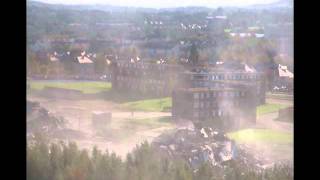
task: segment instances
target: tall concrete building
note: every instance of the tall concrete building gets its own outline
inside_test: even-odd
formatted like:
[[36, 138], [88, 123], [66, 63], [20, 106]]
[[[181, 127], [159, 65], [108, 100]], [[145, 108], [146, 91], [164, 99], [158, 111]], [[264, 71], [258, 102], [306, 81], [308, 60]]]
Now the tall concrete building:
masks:
[[196, 125], [203, 126], [210, 126], [228, 131], [245, 127], [249, 127], [255, 124], [256, 120], [256, 107], [261, 104], [265, 104], [265, 82], [264, 77], [262, 74], [254, 72], [249, 72], [245, 70], [233, 70], [222, 68], [208, 68], [200, 67], [179, 74], [178, 83], [172, 95], [172, 115], [175, 120], [191, 120]]

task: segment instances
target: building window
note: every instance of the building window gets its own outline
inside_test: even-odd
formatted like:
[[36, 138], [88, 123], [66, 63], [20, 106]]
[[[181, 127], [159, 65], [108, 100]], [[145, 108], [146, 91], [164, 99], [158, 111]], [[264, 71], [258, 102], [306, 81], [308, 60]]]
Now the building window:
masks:
[[192, 106], [196, 109], [199, 108], [199, 102], [194, 102], [194, 106]]
[[210, 93], [208, 92], [207, 91], [206, 96], [207, 99], [210, 98]]
[[199, 99], [199, 93], [193, 93], [194, 99]]
[[194, 112], [193, 115], [195, 117], [199, 117], [199, 112]]
[[200, 102], [200, 108], [204, 108], [204, 103], [202, 102]]
[[238, 101], [234, 101], [234, 106], [237, 107], [239, 106], [239, 102]]
[[212, 112], [212, 116], [215, 117], [216, 115], [216, 113], [214, 109]]
[[222, 116], [222, 112], [219, 108], [218, 112], [218, 116], [221, 117]]
[[204, 93], [200, 93], [200, 99], [203, 99], [204, 97]]

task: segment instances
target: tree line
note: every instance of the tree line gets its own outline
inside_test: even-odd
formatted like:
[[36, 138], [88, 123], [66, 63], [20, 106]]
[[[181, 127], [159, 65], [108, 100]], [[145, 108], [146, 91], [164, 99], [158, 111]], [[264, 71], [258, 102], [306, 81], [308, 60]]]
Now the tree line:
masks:
[[48, 144], [47, 141], [38, 137], [33, 143], [29, 142], [27, 148], [27, 179], [30, 180], [116, 180], [191, 180], [195, 179], [200, 180], [224, 179], [227, 180], [254, 180], [259, 179], [282, 180], [293, 179], [292, 171], [292, 167], [288, 166], [276, 166], [267, 170], [263, 173], [240, 165], [236, 163], [227, 165], [223, 170], [218, 168], [213, 168], [208, 164], [205, 163], [196, 171], [190, 168], [186, 161], [178, 158], [173, 159], [161, 156], [149, 143], [145, 142], [137, 146], [132, 152], [128, 154], [125, 161], [115, 154], [107, 151], [103, 152], [95, 147], [90, 153], [86, 150], [80, 150], [75, 143], [65, 143], [61, 142]]

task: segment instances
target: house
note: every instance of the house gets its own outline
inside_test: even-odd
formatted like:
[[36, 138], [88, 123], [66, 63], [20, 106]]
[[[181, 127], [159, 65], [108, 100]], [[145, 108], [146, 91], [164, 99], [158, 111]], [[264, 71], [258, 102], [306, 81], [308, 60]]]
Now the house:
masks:
[[293, 90], [293, 84], [294, 74], [287, 68], [289, 67], [279, 64], [278, 63], [278, 67], [275, 73], [276, 73], [276, 77], [274, 78], [273, 87], [272, 91], [281, 91], [292, 92]]
[[91, 57], [90, 55], [86, 55], [86, 51], [82, 52], [80, 56], [77, 57], [77, 63], [75, 63], [76, 67], [77, 74], [78, 74], [80, 78], [84, 78], [89, 76], [95, 74], [94, 64], [93, 59], [92, 61], [93, 56]]

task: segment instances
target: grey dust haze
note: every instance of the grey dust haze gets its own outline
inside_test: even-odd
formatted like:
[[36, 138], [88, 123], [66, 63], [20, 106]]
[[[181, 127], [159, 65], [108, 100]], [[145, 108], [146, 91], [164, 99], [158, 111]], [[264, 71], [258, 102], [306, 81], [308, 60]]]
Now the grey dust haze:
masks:
[[293, 32], [293, 0], [249, 1], [233, 0], [165, 1], [153, 0], [117, 1], [57, 1], [53, 0], [33, 1], [27, 0], [27, 85], [26, 89], [27, 97], [27, 180], [184, 180], [207, 180], [211, 179], [226, 180], [293, 180], [293, 83], [294, 79]]

